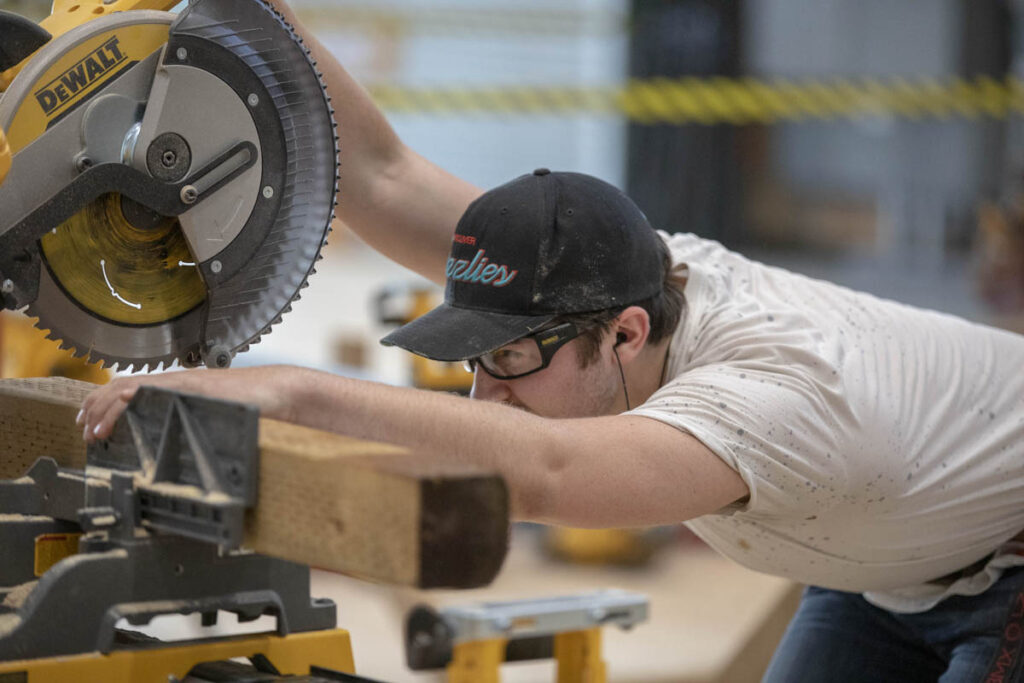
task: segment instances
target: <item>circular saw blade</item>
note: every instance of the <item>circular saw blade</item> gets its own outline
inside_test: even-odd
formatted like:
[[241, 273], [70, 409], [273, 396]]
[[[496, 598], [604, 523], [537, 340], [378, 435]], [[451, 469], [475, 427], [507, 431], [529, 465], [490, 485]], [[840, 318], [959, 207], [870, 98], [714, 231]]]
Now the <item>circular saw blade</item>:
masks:
[[156, 216], [151, 222], [140, 227], [132, 224], [124, 215], [123, 199], [120, 195], [108, 194], [93, 202], [40, 241], [43, 258], [53, 278], [67, 296], [99, 318], [121, 325], [148, 325], [161, 324], [179, 317], [201, 304], [206, 296], [205, 286], [194, 263], [183, 234], [176, 219]]
[[[43, 259], [37, 299], [26, 309], [39, 325], [77, 355], [132, 371], [168, 366], [177, 361], [193, 365], [211, 348], [221, 357], [246, 350], [287, 313], [312, 272], [330, 228], [337, 189], [337, 144], [333, 116], [322, 80], [301, 40], [274, 10], [259, 0], [199, 0], [189, 5], [172, 27], [166, 55], [184, 54], [177, 45], [188, 45], [189, 64], [215, 74], [235, 96], [256, 93], [253, 119], [260, 133], [261, 192], [245, 225], [222, 251], [196, 264], [188, 247], [190, 234], [183, 237], [179, 221], [169, 219], [142, 226], [125, 218], [118, 195], [108, 195], [93, 203], [39, 242]], [[94, 21], [89, 38], [112, 34], [135, 13], [125, 12]], [[190, 104], [197, 119], [217, 115], [204, 109], [204, 97]], [[21, 86], [30, 93], [31, 83]]]

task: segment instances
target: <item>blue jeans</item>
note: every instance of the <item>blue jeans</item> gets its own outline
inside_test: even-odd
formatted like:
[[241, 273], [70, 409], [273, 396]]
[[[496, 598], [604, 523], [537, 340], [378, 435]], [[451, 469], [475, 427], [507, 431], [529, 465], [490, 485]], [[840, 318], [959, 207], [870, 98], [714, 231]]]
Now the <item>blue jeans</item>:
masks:
[[1007, 570], [997, 583], [979, 596], [953, 596], [925, 613], [897, 614], [871, 605], [859, 595], [809, 586], [764, 676], [763, 683], [1004, 683], [1024, 681], [1024, 566]]

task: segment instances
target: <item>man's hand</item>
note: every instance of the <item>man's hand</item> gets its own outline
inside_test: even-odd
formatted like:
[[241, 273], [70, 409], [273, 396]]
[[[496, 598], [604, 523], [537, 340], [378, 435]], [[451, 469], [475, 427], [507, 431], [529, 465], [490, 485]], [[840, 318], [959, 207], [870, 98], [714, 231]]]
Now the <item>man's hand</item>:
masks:
[[286, 388], [291, 368], [280, 366], [227, 370], [193, 370], [152, 375], [116, 378], [108, 384], [97, 389], [86, 398], [76, 421], [83, 428], [83, 438], [88, 442], [109, 438], [116, 422], [140, 386], [157, 386], [185, 393], [197, 394], [255, 405], [263, 416], [287, 421], [290, 417], [291, 407]]

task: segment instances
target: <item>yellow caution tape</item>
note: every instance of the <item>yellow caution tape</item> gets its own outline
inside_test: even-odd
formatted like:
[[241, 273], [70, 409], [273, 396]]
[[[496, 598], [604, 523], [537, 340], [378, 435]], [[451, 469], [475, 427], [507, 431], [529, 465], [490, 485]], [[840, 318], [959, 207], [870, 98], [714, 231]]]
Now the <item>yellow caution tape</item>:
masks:
[[382, 85], [369, 89], [379, 106], [392, 112], [440, 115], [463, 114], [478, 115], [581, 114], [620, 115], [641, 124], [768, 124], [788, 121], [848, 119], [872, 116], [887, 116], [912, 120], [985, 117], [998, 118], [1024, 113], [1024, 81], [1011, 76], [998, 80], [983, 75], [975, 79], [870, 79], [757, 81], [751, 78], [697, 78], [632, 80], [622, 87], [410, 88]]
[[533, 9], [519, 4], [509, 3], [508, 7], [480, 7], [481, 3], [463, 3], [447, 7], [440, 3], [380, 3], [371, 0], [364, 3], [294, 3], [297, 16], [307, 26], [315, 26], [320, 31], [339, 31], [363, 36], [375, 33], [382, 35], [408, 35], [469, 36], [475, 39], [483, 36], [520, 35], [549, 37], [558, 36], [623, 36], [629, 29], [628, 14], [612, 11], [596, 11], [592, 8], [549, 9], [540, 5]]

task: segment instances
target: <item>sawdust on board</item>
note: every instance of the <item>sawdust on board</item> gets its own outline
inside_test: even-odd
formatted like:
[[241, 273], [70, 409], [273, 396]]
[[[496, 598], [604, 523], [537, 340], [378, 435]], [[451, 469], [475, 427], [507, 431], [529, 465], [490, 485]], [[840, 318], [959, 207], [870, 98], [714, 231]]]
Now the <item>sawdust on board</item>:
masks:
[[4, 514], [0, 514], [0, 523], [25, 522], [31, 522], [46, 521], [51, 519], [50, 517], [35, 515], [29, 515], [10, 513], [6, 513]]
[[31, 581], [19, 585], [9, 592], [2, 603], [3, 607], [14, 609], [20, 609], [29, 595], [39, 582], [37, 581]]
[[0, 637], [6, 636], [14, 631], [21, 622], [21, 617], [15, 614], [0, 614]]

